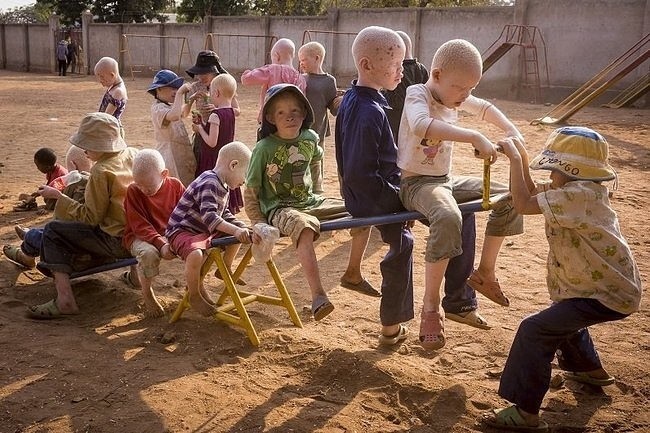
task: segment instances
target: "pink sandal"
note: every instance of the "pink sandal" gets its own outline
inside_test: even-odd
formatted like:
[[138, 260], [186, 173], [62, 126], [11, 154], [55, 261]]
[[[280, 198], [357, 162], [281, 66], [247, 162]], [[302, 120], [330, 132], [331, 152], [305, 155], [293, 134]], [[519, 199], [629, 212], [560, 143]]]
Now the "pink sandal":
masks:
[[420, 345], [425, 349], [430, 350], [436, 350], [441, 348], [445, 345], [444, 324], [444, 313], [442, 314], [436, 311], [428, 312], [422, 311], [421, 318], [419, 336]]
[[510, 306], [509, 300], [501, 290], [498, 280], [492, 282], [483, 280], [479, 275], [477, 270], [474, 270], [468, 280], [467, 283], [471, 288], [480, 293], [492, 301], [502, 306]]

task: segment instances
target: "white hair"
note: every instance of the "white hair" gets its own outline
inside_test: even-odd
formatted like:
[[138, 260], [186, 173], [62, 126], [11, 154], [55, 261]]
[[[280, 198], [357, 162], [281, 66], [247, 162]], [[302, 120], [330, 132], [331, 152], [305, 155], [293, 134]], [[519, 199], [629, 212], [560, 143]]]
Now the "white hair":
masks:
[[132, 172], [134, 176], [143, 176], [155, 174], [160, 174], [166, 168], [164, 160], [160, 152], [154, 149], [143, 149], [138, 151], [138, 152], [134, 158]]

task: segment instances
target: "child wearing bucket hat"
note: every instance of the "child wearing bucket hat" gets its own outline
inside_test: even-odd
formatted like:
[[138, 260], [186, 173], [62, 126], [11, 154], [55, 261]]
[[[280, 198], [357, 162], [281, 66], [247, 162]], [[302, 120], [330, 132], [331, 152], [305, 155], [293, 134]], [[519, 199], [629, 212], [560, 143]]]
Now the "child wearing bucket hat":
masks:
[[[221, 65], [219, 57], [214, 51], [208, 50], [203, 50], [198, 53], [195, 65], [185, 71], [192, 78], [196, 78], [191, 87], [186, 94], [185, 103], [183, 107], [183, 117], [187, 117], [192, 112], [192, 123], [199, 125], [207, 123], [210, 114], [215, 108], [210, 99], [210, 84], [215, 77], [222, 74], [228, 74], [227, 70]], [[204, 141], [200, 134], [195, 133], [192, 140], [193, 146], [193, 150], [197, 164], [200, 159], [200, 151]], [[233, 107], [238, 107], [238, 103], [235, 96], [232, 103]]]
[[77, 314], [79, 310], [71, 289], [69, 276], [72, 272], [117, 259], [128, 258], [130, 254], [121, 243], [126, 220], [123, 203], [128, 185], [133, 181], [132, 166], [137, 149], [128, 147], [120, 135], [120, 125], [116, 118], [110, 114], [97, 112], [87, 114], [82, 120], [77, 132], [70, 139], [70, 143], [84, 150], [90, 159], [94, 161], [86, 187], [83, 203], [78, 202], [52, 187], [42, 186], [39, 191], [44, 198], [57, 200], [54, 212], [55, 219], [44, 226], [40, 248], [41, 260], [36, 267], [48, 276], [53, 276], [57, 295], [55, 299], [44, 304], [30, 307], [27, 313], [30, 317], [38, 319], [51, 319], [70, 314]]
[[196, 164], [189, 136], [182, 119], [182, 110], [185, 96], [190, 90], [190, 85], [183, 85], [184, 80], [172, 71], [164, 69], [155, 74], [153, 81], [147, 90], [155, 99], [151, 107], [151, 115], [154, 131], [154, 139], [156, 143], [156, 148], [162, 156], [170, 176], [177, 178], [185, 185], [189, 185], [194, 178]]
[[548, 308], [523, 320], [513, 342], [500, 380], [499, 395], [514, 405], [484, 414], [484, 421], [491, 426], [504, 429], [546, 430], [547, 424], [539, 419], [539, 411], [551, 378], [551, 363], [555, 355], [566, 379], [597, 386], [612, 385], [616, 380], [603, 368], [587, 327], [600, 323], [622, 319], [638, 310], [642, 291], [639, 271], [627, 242], [620, 231], [618, 218], [609, 201], [608, 188], [601, 182], [616, 179], [616, 173], [608, 162], [608, 144], [604, 137], [590, 129], [582, 127], [562, 127], [551, 133], [542, 152], [530, 162], [530, 168], [550, 171], [551, 184], [537, 187], [531, 179], [525, 149], [517, 139], [506, 139], [499, 143], [510, 162], [511, 189], [515, 207], [522, 214], [542, 214], [545, 219], [546, 236], [549, 246], [547, 265], [547, 284], [552, 303]]

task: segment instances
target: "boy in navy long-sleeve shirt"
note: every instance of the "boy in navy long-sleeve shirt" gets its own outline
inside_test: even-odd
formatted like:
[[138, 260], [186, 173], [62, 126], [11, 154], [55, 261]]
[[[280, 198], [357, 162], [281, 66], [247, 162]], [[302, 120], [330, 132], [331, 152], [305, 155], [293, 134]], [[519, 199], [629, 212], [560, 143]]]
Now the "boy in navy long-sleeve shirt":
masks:
[[[404, 43], [397, 33], [387, 28], [372, 26], [364, 29], [357, 35], [351, 47], [358, 73], [358, 78], [346, 93], [339, 108], [335, 132], [335, 144], [337, 165], [342, 184], [342, 192], [348, 212], [356, 217], [380, 215], [404, 210], [399, 197], [399, 170], [396, 163], [397, 151], [389, 124], [383, 109], [387, 104], [385, 98], [378, 92], [382, 88], [392, 90], [398, 85], [402, 77], [402, 63], [405, 52]], [[407, 330], [402, 323], [414, 318], [413, 307], [412, 260], [413, 236], [403, 223], [378, 226], [382, 239], [390, 248], [380, 265], [382, 276], [382, 298], [380, 306], [380, 318], [382, 325], [380, 344], [395, 344], [407, 337]]]

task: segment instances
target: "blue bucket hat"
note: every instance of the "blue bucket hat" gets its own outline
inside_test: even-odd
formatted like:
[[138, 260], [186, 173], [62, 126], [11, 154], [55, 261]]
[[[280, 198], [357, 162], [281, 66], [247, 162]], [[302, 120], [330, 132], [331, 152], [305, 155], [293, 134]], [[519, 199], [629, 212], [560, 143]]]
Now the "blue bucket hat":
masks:
[[155, 74], [154, 79], [152, 83], [147, 90], [151, 95], [156, 96], [155, 90], [162, 87], [170, 87], [178, 89], [183, 85], [184, 79], [172, 71], [170, 70], [164, 69], [159, 71]]
[[314, 118], [313, 110], [309, 102], [304, 94], [297, 86], [290, 84], [278, 84], [270, 87], [266, 92], [263, 105], [262, 122], [259, 137], [260, 139], [264, 138], [276, 132], [277, 128], [266, 119], [267, 112], [273, 100], [280, 95], [287, 93], [293, 94], [305, 107], [306, 115], [301, 128], [302, 129], [310, 128], [313, 124]]

